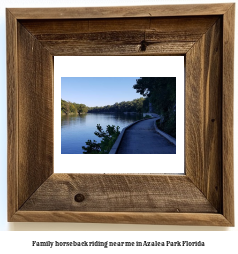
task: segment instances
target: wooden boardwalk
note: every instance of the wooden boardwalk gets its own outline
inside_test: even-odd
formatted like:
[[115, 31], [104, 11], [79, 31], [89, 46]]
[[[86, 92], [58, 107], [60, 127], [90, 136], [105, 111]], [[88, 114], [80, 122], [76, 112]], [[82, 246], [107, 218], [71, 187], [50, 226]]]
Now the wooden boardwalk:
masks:
[[176, 146], [171, 143], [165, 138], [159, 134], [155, 130], [154, 123], [155, 119], [150, 119], [141, 121], [133, 125], [127, 129], [124, 134], [119, 147], [116, 154], [176, 154]]

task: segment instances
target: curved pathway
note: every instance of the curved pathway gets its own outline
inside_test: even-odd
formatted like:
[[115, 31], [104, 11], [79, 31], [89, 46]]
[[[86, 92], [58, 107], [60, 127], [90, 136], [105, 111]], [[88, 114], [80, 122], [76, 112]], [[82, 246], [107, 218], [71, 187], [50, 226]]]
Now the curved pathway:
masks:
[[133, 125], [126, 130], [122, 139], [119, 147], [117, 151], [117, 154], [176, 154], [176, 146], [171, 143], [165, 138], [155, 131], [154, 123], [155, 119], [149, 119], [147, 120], [141, 121]]

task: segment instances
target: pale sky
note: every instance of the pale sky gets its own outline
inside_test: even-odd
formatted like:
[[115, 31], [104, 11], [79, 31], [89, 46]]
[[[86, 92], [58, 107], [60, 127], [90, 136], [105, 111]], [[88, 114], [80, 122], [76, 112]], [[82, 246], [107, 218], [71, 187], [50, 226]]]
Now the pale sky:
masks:
[[61, 77], [61, 98], [67, 101], [75, 102], [80, 104], [84, 104], [90, 107], [97, 106], [101, 106], [112, 105], [117, 102], [119, 103], [123, 101], [131, 101], [138, 98], [143, 97], [143, 96], [136, 92], [136, 91], [133, 87], [134, 84], [136, 84], [136, 79], [139, 79], [139, 77]]

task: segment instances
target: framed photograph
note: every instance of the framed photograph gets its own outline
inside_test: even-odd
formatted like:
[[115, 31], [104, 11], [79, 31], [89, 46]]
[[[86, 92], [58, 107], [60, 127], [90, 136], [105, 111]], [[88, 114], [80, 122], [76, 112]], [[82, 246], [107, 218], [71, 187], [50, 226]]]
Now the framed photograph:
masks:
[[[138, 56], [77, 56], [54, 57], [54, 110], [54, 173], [136, 173], [151, 173], [155, 174], [162, 173], [184, 173], [184, 56], [142, 56], [143, 64], [138, 60]], [[141, 82], [145, 85], [148, 80], [151, 85], [157, 84], [152, 96], [153, 102], [149, 111], [149, 98], [137, 92], [136, 84]], [[166, 117], [168, 140], [163, 136], [157, 126], [162, 120], [157, 109], [152, 107], [168, 107]], [[107, 131], [107, 125], [119, 127], [119, 131], [114, 137], [109, 135], [102, 138], [101, 134]], [[78, 112], [77, 107], [80, 111], [84, 107], [86, 112]], [[102, 131], [97, 130], [98, 125], [102, 126]], [[160, 167], [155, 167], [155, 163], [159, 163]], [[113, 139], [117, 141], [113, 145]], [[98, 154], [95, 160], [95, 153]], [[107, 153], [111, 155], [105, 157]], [[91, 142], [89, 146], [88, 139]], [[142, 78], [136, 76], [143, 76]]]
[[[233, 142], [233, 86], [234, 64], [234, 31], [235, 3], [223, 4], [177, 5], [83, 8], [6, 8], [7, 40], [7, 87], [8, 109], [8, 222], [67, 222], [124, 223], [180, 225], [234, 226]], [[71, 162], [64, 164], [67, 169], [65, 173], [57, 173], [60, 166], [57, 157], [55, 123], [56, 115], [59, 110], [55, 103], [59, 99], [55, 95], [58, 86], [54, 76], [54, 68], [56, 57], [79, 56], [85, 66], [89, 57], [116, 57], [126, 64], [128, 57], [134, 58], [148, 69], [153, 69], [157, 58], [164, 56], [183, 57], [184, 94], [183, 147], [183, 173], [166, 173], [166, 163], [160, 163], [154, 159], [144, 165], [148, 167], [144, 172], [133, 170], [133, 158], [131, 154], [127, 155], [132, 164], [128, 165], [122, 161], [123, 173], [116, 170], [117, 162], [112, 159], [108, 165], [108, 158], [118, 158], [121, 154], [98, 155], [79, 155], [77, 164], [80, 171], [71, 173]], [[97, 161], [102, 171], [92, 170], [91, 161]], [[95, 64], [87, 67], [91, 69], [92, 77], [97, 77]], [[80, 77], [90, 77], [82, 67]], [[88, 163], [80, 163], [81, 157], [88, 158]], [[142, 73], [136, 73], [135, 77], [147, 77]], [[104, 164], [112, 170], [103, 171]], [[154, 61], [145, 61], [149, 57], [153, 57]], [[152, 77], [169, 77], [156, 74]], [[175, 164], [176, 171], [182, 166]], [[172, 154], [167, 157], [168, 162], [172, 158]]]

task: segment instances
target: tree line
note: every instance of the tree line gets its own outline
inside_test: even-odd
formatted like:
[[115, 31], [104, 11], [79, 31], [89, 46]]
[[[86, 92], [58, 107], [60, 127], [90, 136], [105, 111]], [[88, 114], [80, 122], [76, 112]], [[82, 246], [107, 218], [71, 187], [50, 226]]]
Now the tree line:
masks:
[[110, 112], [115, 113], [129, 112], [133, 112], [142, 113], [143, 111], [143, 103], [145, 99], [141, 97], [142, 98], [131, 100], [133, 101], [124, 101], [119, 103], [117, 102], [112, 105], [89, 107], [84, 104], [80, 104], [73, 102], [68, 101], [61, 99], [61, 112], [64, 114], [73, 114], [77, 113], [81, 114], [86, 113], [106, 113]]
[[66, 101], [62, 99], [61, 100], [61, 113], [66, 114], [83, 114], [88, 112], [88, 107], [84, 104], [79, 104], [74, 102]]
[[89, 113], [106, 112], [104, 113], [111, 112], [116, 113], [129, 112], [133, 112], [142, 113], [143, 111], [143, 104], [144, 98], [140, 97], [142, 98], [131, 100], [133, 101], [123, 101], [119, 103], [117, 102], [112, 105], [108, 105], [99, 107], [98, 106], [94, 107], [89, 107], [88, 110]]

